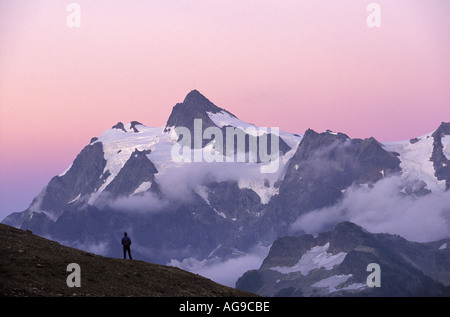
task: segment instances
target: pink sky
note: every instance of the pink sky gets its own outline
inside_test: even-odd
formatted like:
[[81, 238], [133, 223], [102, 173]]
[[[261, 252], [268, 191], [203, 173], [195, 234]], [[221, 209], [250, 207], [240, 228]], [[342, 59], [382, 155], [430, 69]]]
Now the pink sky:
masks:
[[[197, 89], [217, 105], [254, 124], [299, 133], [311, 128], [319, 132], [329, 129], [362, 138], [373, 136], [381, 141], [408, 139], [434, 130], [443, 121], [450, 121], [450, 18], [450, 0], [419, 0], [375, 1], [381, 6], [381, 28], [369, 28], [366, 23], [368, 0], [354, 0], [219, 0], [81, 0], [77, 1], [47, 0], [5, 0], [0, 2], [0, 219], [10, 212], [24, 210], [51, 177], [66, 169], [90, 139], [116, 123], [137, 120], [149, 126], [164, 126], [174, 104], [181, 102], [190, 90]], [[81, 8], [81, 28], [67, 27], [67, 4], [77, 2]]]

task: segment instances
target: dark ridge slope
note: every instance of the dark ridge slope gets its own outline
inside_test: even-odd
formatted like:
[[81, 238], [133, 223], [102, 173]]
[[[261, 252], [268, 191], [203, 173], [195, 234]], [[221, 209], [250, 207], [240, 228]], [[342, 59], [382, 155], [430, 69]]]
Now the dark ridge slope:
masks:
[[[186, 296], [206, 297], [221, 296], [227, 297], [248, 296], [255, 296], [253, 294], [221, 285], [201, 276], [174, 267], [152, 264], [144, 261], [109, 258], [67, 247], [55, 242], [35, 235], [28, 231], [24, 231], [0, 223], [0, 238], [2, 242], [0, 246], [0, 296], [43, 296], [47, 297], [58, 296], [150, 296], [154, 297], [161, 296], [165, 297]], [[66, 272], [68, 263], [76, 263], [80, 265], [81, 273], [81, 287], [68, 287], [66, 281], [71, 272]]]

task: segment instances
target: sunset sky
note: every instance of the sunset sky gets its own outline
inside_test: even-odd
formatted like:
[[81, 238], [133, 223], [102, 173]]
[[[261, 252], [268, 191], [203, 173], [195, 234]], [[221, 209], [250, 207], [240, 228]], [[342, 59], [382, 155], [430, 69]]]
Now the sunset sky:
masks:
[[[9, 213], [24, 210], [51, 178], [65, 170], [90, 139], [119, 122], [139, 121], [145, 125], [159, 127], [165, 124], [173, 106], [182, 101], [189, 91], [197, 89], [218, 106], [227, 109], [242, 120], [266, 127], [278, 127], [282, 130], [302, 134], [308, 127], [320, 132], [328, 129], [343, 132], [352, 137], [364, 138], [373, 136], [380, 141], [405, 140], [435, 130], [442, 121], [450, 121], [450, 0], [375, 0], [381, 9], [381, 27], [368, 27], [366, 20], [370, 13], [365, 9], [373, 1], [357, 0], [85, 0], [74, 1], [53, 0], [0, 0], [0, 220]], [[69, 27], [67, 7], [72, 1], [80, 6], [80, 27]]]

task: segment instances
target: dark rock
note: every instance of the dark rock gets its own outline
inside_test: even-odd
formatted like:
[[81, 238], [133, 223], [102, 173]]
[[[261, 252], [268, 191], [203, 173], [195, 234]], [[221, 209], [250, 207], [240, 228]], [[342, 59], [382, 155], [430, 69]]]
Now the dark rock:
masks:
[[446, 180], [446, 190], [450, 189], [450, 158], [446, 157], [443, 151], [442, 137], [450, 134], [450, 122], [446, 123], [442, 122], [438, 129], [431, 135], [434, 139], [433, 146], [433, 151], [430, 159], [433, 163], [435, 171], [435, 174], [438, 180]]
[[123, 123], [121, 122], [119, 122], [115, 125], [111, 127], [114, 129], [119, 129], [125, 132], [127, 132], [125, 128]]
[[144, 182], [151, 182], [152, 184], [150, 190], [157, 191], [157, 186], [153, 179], [155, 179], [154, 174], [159, 173], [152, 162], [148, 159], [147, 155], [151, 151], [140, 151], [136, 149], [132, 154], [118, 174], [105, 189], [102, 195], [108, 195], [108, 198], [116, 198], [120, 196], [128, 197]]
[[131, 121], [130, 127], [133, 131], [137, 133], [138, 132], [140, 131], [135, 127], [138, 125], [143, 125], [140, 122], [136, 121]]
[[86, 146], [75, 159], [70, 169], [64, 175], [53, 177], [45, 189], [40, 206], [42, 210], [50, 211], [59, 214], [64, 206], [69, 202], [75, 199], [79, 195], [81, 196], [95, 192], [102, 184], [107, 175], [103, 174], [106, 163], [103, 152], [103, 146], [101, 142], [97, 142]]
[[[227, 111], [216, 106], [199, 92], [197, 90], [193, 90], [184, 99], [183, 103], [179, 103], [174, 106], [166, 124], [165, 132], [170, 128], [184, 127], [190, 130], [192, 137], [194, 134], [194, 119], [202, 119], [202, 136], [205, 129], [215, 125], [208, 115], [207, 112], [215, 113], [224, 112], [234, 117], [234, 115]], [[194, 142], [192, 138], [192, 141], [191, 147], [194, 148]], [[204, 141], [203, 147], [208, 142]]]
[[374, 138], [364, 139], [351, 139], [343, 133], [332, 134], [327, 132], [318, 134], [312, 130], [307, 130], [294, 156], [289, 163], [285, 176], [280, 186], [279, 193], [270, 203], [272, 209], [281, 210], [284, 219], [288, 224], [305, 212], [329, 206], [337, 202], [342, 196], [343, 190], [354, 184], [373, 184], [384, 176], [400, 171], [400, 160], [392, 153], [385, 151], [381, 145]]

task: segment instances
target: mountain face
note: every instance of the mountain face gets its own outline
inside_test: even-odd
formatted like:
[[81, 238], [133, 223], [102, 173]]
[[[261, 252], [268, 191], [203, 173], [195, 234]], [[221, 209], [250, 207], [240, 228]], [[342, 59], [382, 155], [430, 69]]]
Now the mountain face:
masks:
[[[316, 238], [311, 235], [277, 238], [259, 269], [246, 272], [236, 283], [237, 288], [258, 293], [264, 296], [450, 296], [450, 247], [450, 239], [429, 243], [411, 242], [397, 235], [370, 233], [350, 222], [343, 222], [336, 225], [332, 231], [320, 233]], [[371, 262], [379, 265], [379, 287], [367, 283], [369, 275], [374, 271], [370, 267]], [[374, 282], [375, 278], [369, 277], [369, 283]]]
[[445, 181], [447, 190], [450, 189], [450, 158], [448, 144], [444, 150], [444, 144], [443, 140], [447, 135], [447, 141], [450, 134], [450, 123], [445, 123], [443, 122], [436, 131], [432, 134], [433, 142], [433, 151], [432, 155], [430, 159], [433, 163], [434, 168], [437, 179], [441, 181]]
[[352, 139], [341, 133], [334, 133], [328, 132], [318, 133], [311, 130], [307, 130], [296, 152], [290, 161], [284, 179], [280, 186], [278, 195], [271, 202], [276, 208], [282, 210], [287, 224], [291, 223], [300, 215], [306, 212], [332, 205], [342, 197], [345, 190], [353, 184], [372, 184], [384, 177], [400, 171], [400, 160], [392, 153], [384, 150], [382, 145], [373, 138], [363, 140], [359, 139]]
[[183, 102], [175, 105], [164, 127], [148, 127], [137, 121], [126, 123], [119, 122], [90, 141], [81, 151], [68, 169], [52, 179], [25, 211], [13, 213], [4, 219], [3, 223], [22, 228], [71, 246], [113, 257], [121, 257], [120, 240], [124, 231], [128, 232], [133, 241], [134, 257], [162, 264], [225, 260], [247, 254], [257, 246], [269, 247], [280, 236], [304, 233], [304, 229], [296, 230], [294, 225], [298, 219], [313, 212], [342, 204], [357, 187], [368, 192], [390, 178], [400, 178], [399, 185], [392, 189], [402, 197], [428, 197], [436, 193], [446, 199], [450, 182], [449, 162], [450, 154], [450, 123], [442, 123], [437, 130], [422, 137], [400, 142], [380, 143], [373, 138], [353, 139], [344, 134], [327, 131], [320, 133], [310, 130], [301, 135], [253, 125], [242, 121], [229, 112], [216, 106], [195, 89], [187, 95]]

